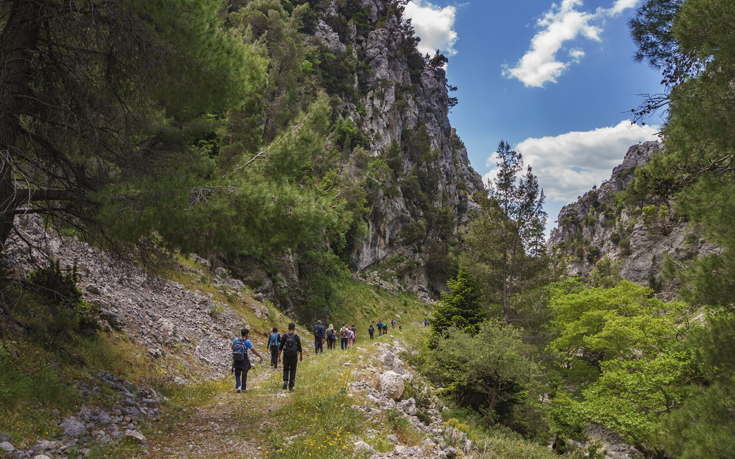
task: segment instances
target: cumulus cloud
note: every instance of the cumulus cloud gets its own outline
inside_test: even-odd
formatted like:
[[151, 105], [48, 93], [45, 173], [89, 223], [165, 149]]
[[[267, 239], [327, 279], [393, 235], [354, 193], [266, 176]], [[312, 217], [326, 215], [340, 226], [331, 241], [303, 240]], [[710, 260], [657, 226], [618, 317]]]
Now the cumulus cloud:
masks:
[[583, 51], [577, 48], [567, 50], [563, 47], [565, 43], [582, 37], [599, 42], [603, 24], [605, 19], [619, 15], [626, 10], [634, 7], [638, 0], [616, 0], [611, 8], [599, 8], [594, 12], [586, 12], [578, 10], [583, 6], [582, 0], [563, 0], [560, 5], [554, 4], [537, 22], [536, 26], [541, 29], [532, 39], [531, 47], [513, 68], [505, 67], [502, 74], [507, 78], [518, 78], [525, 86], [541, 87], [548, 82], [556, 83], [558, 77], [572, 65], [579, 62], [584, 55]]
[[[621, 163], [624, 156], [630, 146], [647, 140], [656, 140], [657, 127], [635, 125], [626, 120], [615, 126], [600, 128], [585, 132], [571, 132], [552, 137], [528, 138], [513, 148], [522, 154], [526, 165], [530, 165], [546, 195], [548, 202], [570, 203], [595, 186], [610, 178], [612, 169]], [[485, 181], [495, 179], [496, 168], [484, 176]], [[495, 166], [496, 156], [495, 152], [488, 160], [488, 166]]]
[[453, 46], [457, 40], [457, 33], [453, 30], [456, 12], [456, 7], [448, 6], [444, 8], [434, 5], [425, 0], [413, 0], [408, 3], [405, 8], [404, 16], [411, 20], [416, 33], [421, 39], [417, 49], [423, 55], [428, 54], [433, 56], [437, 49], [449, 57], [457, 53]]

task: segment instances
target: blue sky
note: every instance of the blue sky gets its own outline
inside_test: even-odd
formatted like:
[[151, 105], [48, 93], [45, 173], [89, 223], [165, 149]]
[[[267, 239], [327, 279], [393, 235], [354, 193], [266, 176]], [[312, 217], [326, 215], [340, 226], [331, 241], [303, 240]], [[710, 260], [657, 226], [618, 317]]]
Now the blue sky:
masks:
[[411, 17], [424, 52], [437, 49], [449, 57], [448, 74], [449, 83], [458, 87], [459, 102], [450, 115], [451, 122], [466, 145], [472, 166], [487, 179], [492, 177], [493, 155], [501, 139], [523, 154], [527, 165], [531, 165], [547, 195], [545, 208], [549, 214], [549, 228], [553, 227], [560, 208], [610, 177], [612, 168], [620, 163], [629, 146], [645, 140], [655, 140], [660, 118], [649, 119], [647, 126], [631, 125], [629, 111], [640, 104], [639, 94], [661, 92], [660, 74], [643, 63], [633, 62], [635, 48], [626, 23], [643, 0], [524, 0], [520, 1], [472, 0], [462, 3], [445, 0], [414, 0], [406, 6], [406, 16]]

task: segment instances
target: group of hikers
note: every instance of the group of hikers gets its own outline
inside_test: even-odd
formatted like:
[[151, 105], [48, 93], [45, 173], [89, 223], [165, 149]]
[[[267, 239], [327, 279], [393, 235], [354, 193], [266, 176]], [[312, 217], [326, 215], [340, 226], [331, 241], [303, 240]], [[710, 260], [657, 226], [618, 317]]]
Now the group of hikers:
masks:
[[354, 323], [348, 326], [345, 322], [338, 332], [331, 323], [325, 330], [320, 319], [314, 327], [315, 349], [315, 353], [318, 354], [325, 352], [323, 347], [325, 339], [327, 343], [327, 349], [336, 349], [336, 343], [338, 336], [340, 340], [341, 349], [346, 349], [354, 344], [357, 338], [357, 330]]
[[[287, 333], [279, 334], [277, 327], [273, 327], [268, 342], [267, 347], [271, 354], [271, 367], [277, 369], [280, 362], [283, 366], [283, 390], [294, 390], [297, 362], [303, 360], [303, 351], [300, 338], [295, 332], [295, 323], [289, 323]], [[247, 326], [241, 330], [241, 337], [234, 340], [231, 346], [233, 354], [232, 372], [235, 376], [236, 392], [246, 391], [247, 379], [247, 374], [252, 365], [249, 359], [248, 350], [252, 350], [255, 355], [263, 361], [264, 359], [248, 338], [250, 328]], [[349, 326], [345, 323], [339, 331], [335, 330], [333, 324], [329, 324], [326, 330], [322, 324], [322, 320], [318, 320], [314, 328], [315, 350], [316, 355], [324, 352], [323, 344], [326, 338], [328, 349], [336, 349], [336, 341], [339, 335], [342, 350], [353, 346], [357, 338], [357, 330], [354, 323]], [[394, 330], [397, 323], [400, 331], [402, 331], [402, 322], [396, 322], [394, 318], [390, 323], [381, 320], [377, 322], [378, 336], [387, 334], [389, 324]], [[371, 322], [368, 329], [370, 340], [374, 339], [375, 328]], [[428, 326], [428, 320], [424, 318], [424, 327]]]
[[[297, 362], [303, 360], [303, 350], [299, 336], [295, 332], [295, 324], [291, 322], [288, 326], [288, 332], [280, 336], [276, 327], [273, 328], [267, 345], [271, 353], [271, 366], [275, 369], [279, 363], [283, 363], [283, 389], [294, 390]], [[233, 357], [232, 370], [235, 376], [236, 390], [239, 393], [246, 390], [247, 374], [252, 365], [248, 356], [248, 349], [252, 350], [254, 354], [264, 361], [264, 357], [256, 350], [249, 338], [249, 325], [241, 330], [241, 337], [234, 340], [232, 344]]]

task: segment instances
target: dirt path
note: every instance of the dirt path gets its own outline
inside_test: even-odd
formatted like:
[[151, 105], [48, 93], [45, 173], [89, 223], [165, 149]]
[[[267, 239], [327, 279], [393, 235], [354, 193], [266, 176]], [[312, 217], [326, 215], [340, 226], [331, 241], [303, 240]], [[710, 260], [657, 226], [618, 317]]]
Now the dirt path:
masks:
[[257, 458], [264, 456], [262, 417], [289, 402], [289, 394], [279, 389], [281, 371], [259, 366], [250, 372], [248, 380], [248, 390], [242, 393], [236, 393], [233, 389], [235, 377], [227, 379], [227, 390], [222, 391], [194, 412], [176, 424], [175, 430], [170, 432], [159, 432], [149, 436], [147, 443], [148, 454], [142, 457], [157, 459], [185, 458], [190, 459], [242, 457]]

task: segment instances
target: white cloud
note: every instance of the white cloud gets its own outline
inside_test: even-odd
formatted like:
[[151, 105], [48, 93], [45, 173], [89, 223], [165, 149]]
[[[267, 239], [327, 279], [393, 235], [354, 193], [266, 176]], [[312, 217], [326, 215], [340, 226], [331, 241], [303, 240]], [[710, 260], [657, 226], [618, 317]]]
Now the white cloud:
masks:
[[428, 54], [433, 57], [437, 49], [447, 56], [452, 56], [458, 53], [453, 47], [457, 40], [457, 33], [453, 30], [456, 12], [456, 7], [448, 6], [444, 8], [434, 5], [425, 0], [412, 0], [405, 7], [404, 17], [411, 19], [416, 33], [421, 39], [417, 49], [423, 55]]
[[[605, 180], [609, 179], [613, 168], [621, 163], [624, 156], [630, 146], [647, 140], [656, 140], [657, 127], [635, 125], [626, 120], [615, 126], [600, 128], [585, 132], [571, 132], [552, 137], [528, 138], [513, 148], [522, 154], [525, 165], [530, 165], [546, 195], [549, 202], [568, 203], [575, 200], [595, 185], [599, 185]], [[495, 169], [484, 176], [485, 181], [494, 179]], [[488, 159], [488, 166], [495, 166], [496, 153]]]
[[[580, 36], [599, 42], [603, 23], [606, 18], [617, 16], [626, 10], [635, 6], [638, 0], [616, 0], [610, 9], [599, 8], [593, 13], [578, 11], [583, 5], [582, 0], [563, 0], [561, 5], [554, 4], [535, 24], [542, 30], [533, 37], [530, 48], [513, 68], [505, 67], [502, 74], [507, 78], [518, 78], [525, 86], [542, 87], [547, 82], [555, 83], [558, 77], [573, 64], [578, 63], [584, 54], [579, 48], [564, 50], [564, 43], [575, 40]], [[566, 52], [566, 56], [558, 57], [556, 54]]]

